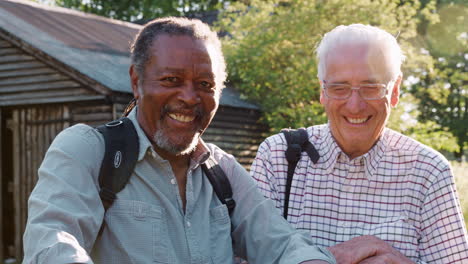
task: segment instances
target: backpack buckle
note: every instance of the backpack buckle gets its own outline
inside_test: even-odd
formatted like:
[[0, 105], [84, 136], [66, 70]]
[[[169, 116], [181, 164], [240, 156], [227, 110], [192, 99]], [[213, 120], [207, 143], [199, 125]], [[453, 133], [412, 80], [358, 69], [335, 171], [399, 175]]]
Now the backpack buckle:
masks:
[[291, 163], [295, 163], [300, 159], [302, 150], [300, 145], [298, 144], [293, 144], [289, 145], [285, 153], [286, 159]]
[[224, 201], [227, 207], [229, 212], [230, 212], [235, 208], [236, 204], [234, 199], [230, 198], [225, 198]]
[[112, 121], [108, 123], [105, 124], [105, 126], [109, 128], [116, 127], [124, 123], [123, 122], [122, 120], [115, 120], [113, 121]]

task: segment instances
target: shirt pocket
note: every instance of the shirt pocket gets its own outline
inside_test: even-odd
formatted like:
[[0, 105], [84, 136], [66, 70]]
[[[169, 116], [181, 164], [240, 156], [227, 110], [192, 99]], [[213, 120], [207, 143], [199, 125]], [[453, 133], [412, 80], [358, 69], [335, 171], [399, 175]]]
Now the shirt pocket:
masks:
[[[158, 206], [139, 201], [117, 199], [106, 214], [106, 222], [111, 233], [119, 245], [116, 245], [119, 249], [125, 251], [131, 258], [134, 263], [146, 263], [150, 261], [152, 256], [153, 263], [172, 263], [171, 256], [168, 244], [169, 238], [167, 230], [167, 226], [164, 209]], [[118, 256], [117, 252], [112, 253], [115, 259], [115, 263], [120, 263], [121, 259], [126, 259]]]
[[223, 204], [210, 209], [210, 233], [211, 253], [212, 263], [233, 263], [233, 254], [231, 234], [231, 223], [230, 218], [227, 207]]

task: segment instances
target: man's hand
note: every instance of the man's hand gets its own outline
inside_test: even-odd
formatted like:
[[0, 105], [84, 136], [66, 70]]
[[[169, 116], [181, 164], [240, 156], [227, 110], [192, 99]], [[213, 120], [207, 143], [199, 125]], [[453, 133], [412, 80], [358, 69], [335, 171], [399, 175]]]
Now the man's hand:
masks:
[[338, 264], [375, 264], [379, 263], [394, 264], [414, 264], [414, 263], [394, 248], [384, 241], [374, 236], [361, 236], [328, 248], [328, 249], [335, 257]]

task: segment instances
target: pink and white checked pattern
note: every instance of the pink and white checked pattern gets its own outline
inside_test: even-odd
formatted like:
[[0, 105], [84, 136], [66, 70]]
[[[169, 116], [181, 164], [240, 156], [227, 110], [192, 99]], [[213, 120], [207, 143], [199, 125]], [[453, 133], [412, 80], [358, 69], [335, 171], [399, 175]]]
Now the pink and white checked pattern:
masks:
[[[299, 229], [310, 231], [311, 236], [320, 246], [331, 246], [361, 235], [375, 235], [386, 241], [412, 260], [430, 263], [468, 263], [468, 237], [454, 183], [454, 177], [448, 162], [441, 154], [409, 138], [387, 128], [381, 138], [371, 150], [363, 156], [350, 160], [341, 150], [334, 140], [327, 124], [307, 128], [309, 139], [321, 154], [317, 164], [312, 163], [304, 152], [296, 168], [290, 194], [288, 221]], [[258, 182], [258, 186], [265, 196], [272, 199], [282, 215], [287, 171], [287, 162], [284, 154], [287, 146], [283, 134], [277, 134], [266, 139], [260, 146], [255, 160], [251, 168], [251, 174]]]

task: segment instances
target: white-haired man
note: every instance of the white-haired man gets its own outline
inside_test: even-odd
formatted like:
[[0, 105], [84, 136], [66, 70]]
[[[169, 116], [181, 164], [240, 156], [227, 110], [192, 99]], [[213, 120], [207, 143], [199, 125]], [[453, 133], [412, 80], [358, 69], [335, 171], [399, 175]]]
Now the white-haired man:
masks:
[[[368, 257], [362, 263], [468, 263], [468, 239], [450, 165], [441, 154], [418, 142], [385, 127], [392, 107], [396, 106], [399, 100], [399, 90], [402, 79], [401, 66], [404, 57], [396, 40], [392, 35], [376, 27], [357, 24], [346, 26], [339, 26], [326, 34], [317, 49], [318, 65], [318, 76], [321, 87], [320, 103], [324, 106], [329, 122], [307, 128], [308, 138], [318, 151], [320, 158], [315, 165], [304, 151], [296, 167], [290, 190], [287, 220], [300, 230], [307, 230], [318, 245], [329, 247], [339, 262], [344, 260], [353, 263], [350, 253], [365, 250], [363, 245], [373, 244], [375, 248], [387, 248], [390, 244], [394, 250], [378, 255], [367, 251]], [[258, 186], [265, 196], [274, 200], [277, 208], [284, 210], [285, 186], [288, 164], [284, 154], [287, 146], [284, 134], [277, 134], [265, 140], [261, 145], [251, 169], [251, 174], [258, 182]]]

